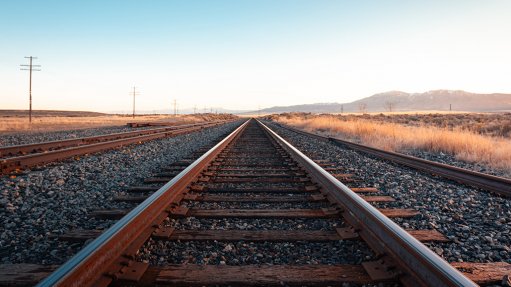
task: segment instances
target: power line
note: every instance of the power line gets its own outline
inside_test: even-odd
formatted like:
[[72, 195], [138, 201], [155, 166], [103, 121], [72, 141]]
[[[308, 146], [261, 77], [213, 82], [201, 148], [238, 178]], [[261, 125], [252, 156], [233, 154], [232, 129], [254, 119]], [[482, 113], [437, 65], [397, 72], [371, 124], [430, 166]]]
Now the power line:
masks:
[[135, 97], [141, 94], [140, 93], [139, 91], [136, 91], [136, 87], [134, 85], [133, 88], [132, 92], [130, 92], [130, 95], [134, 96], [133, 97], [133, 118], [135, 118]]
[[42, 71], [39, 69], [34, 69], [34, 67], [38, 68], [42, 66], [38, 65], [33, 65], [33, 59], [37, 59], [37, 57], [29, 56], [28, 57], [24, 57], [29, 59], [29, 63], [28, 65], [24, 64], [19, 65], [22, 67], [21, 70], [28, 70], [29, 72], [29, 123], [33, 122], [32, 121], [32, 72], [35, 71]]

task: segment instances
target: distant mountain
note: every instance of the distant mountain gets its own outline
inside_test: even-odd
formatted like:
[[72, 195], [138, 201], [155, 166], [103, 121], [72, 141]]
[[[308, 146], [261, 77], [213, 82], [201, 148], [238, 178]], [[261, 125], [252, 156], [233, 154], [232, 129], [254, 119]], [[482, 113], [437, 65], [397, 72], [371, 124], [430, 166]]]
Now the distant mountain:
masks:
[[422, 93], [409, 93], [398, 91], [391, 91], [377, 94], [349, 103], [325, 103], [285, 106], [278, 106], [261, 110], [261, 113], [303, 112], [320, 113], [340, 113], [341, 109], [345, 112], [362, 112], [409, 111], [449, 111], [450, 107], [455, 111], [488, 112], [507, 111], [511, 111], [511, 94], [494, 93], [492, 94], [481, 94], [471, 93], [459, 90], [435, 90]]
[[[273, 113], [296, 112], [300, 112], [323, 113], [333, 113], [340, 112], [343, 104], [337, 103], [317, 103], [315, 104], [305, 104], [301, 105], [283, 106], [277, 106], [269, 108], [263, 109], [259, 112], [264, 113]], [[259, 111], [253, 111], [249, 113], [255, 113]]]

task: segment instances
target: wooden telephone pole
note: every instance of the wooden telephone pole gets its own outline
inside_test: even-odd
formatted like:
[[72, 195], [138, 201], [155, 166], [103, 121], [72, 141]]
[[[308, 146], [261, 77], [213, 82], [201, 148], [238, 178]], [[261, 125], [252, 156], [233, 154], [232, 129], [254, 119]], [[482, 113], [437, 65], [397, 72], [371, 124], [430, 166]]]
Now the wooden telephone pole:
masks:
[[135, 97], [139, 95], [141, 93], [138, 91], [136, 91], [136, 87], [134, 85], [133, 87], [133, 91], [129, 93], [133, 96], [133, 113], [132, 115], [134, 119], [135, 117]]
[[[41, 66], [39, 65], [33, 65], [33, 59], [37, 59], [37, 57], [29, 56], [24, 58], [30, 59], [29, 60], [29, 65], [23, 64], [19, 65], [22, 67], [21, 70], [28, 70], [29, 72], [29, 123], [33, 122], [32, 121], [32, 72], [35, 71], [41, 71], [40, 69], [36, 69]], [[35, 70], [34, 68], [35, 66], [36, 68]]]

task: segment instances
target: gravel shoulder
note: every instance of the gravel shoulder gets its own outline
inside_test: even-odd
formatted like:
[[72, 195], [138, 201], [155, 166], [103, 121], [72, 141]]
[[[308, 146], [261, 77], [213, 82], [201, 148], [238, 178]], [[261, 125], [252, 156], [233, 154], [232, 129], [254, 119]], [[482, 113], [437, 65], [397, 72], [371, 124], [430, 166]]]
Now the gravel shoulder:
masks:
[[484, 191], [432, 176], [360, 153], [289, 131], [270, 123], [271, 128], [308, 156], [312, 158], [328, 160], [345, 172], [355, 174], [357, 178], [363, 180], [358, 186], [376, 187], [382, 191], [380, 195], [389, 195], [395, 198], [397, 202], [382, 204], [375, 204], [376, 207], [391, 207], [412, 208], [420, 211], [421, 215], [410, 219], [399, 219], [393, 220], [404, 228], [419, 229], [436, 229], [452, 240], [447, 243], [431, 243], [427, 244], [431, 249], [448, 261], [493, 262], [502, 261], [511, 262], [511, 200], [494, 195]]
[[71, 244], [57, 241], [56, 236], [72, 229], [106, 229], [116, 221], [109, 220], [99, 221], [86, 215], [92, 210], [111, 208], [127, 208], [135, 205], [112, 201], [113, 197], [120, 194], [128, 186], [141, 184], [144, 178], [148, 177], [159, 169], [190, 155], [197, 149], [218, 142], [241, 123], [237, 122], [202, 130], [194, 133], [124, 147], [106, 152], [93, 154], [83, 157], [78, 160], [74, 159], [48, 165], [42, 168], [27, 171], [14, 178], [0, 177], [0, 252], [2, 263], [20, 263], [61, 264], [77, 252], [84, 245], [80, 243]]

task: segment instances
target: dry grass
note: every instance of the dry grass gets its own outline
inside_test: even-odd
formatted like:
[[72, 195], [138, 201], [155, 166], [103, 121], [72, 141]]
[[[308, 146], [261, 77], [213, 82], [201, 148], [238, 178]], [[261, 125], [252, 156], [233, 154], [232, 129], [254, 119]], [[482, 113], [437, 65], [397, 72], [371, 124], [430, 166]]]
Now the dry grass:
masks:
[[433, 113], [426, 114], [422, 113], [404, 114], [380, 114], [340, 117], [343, 119], [365, 119], [378, 122], [393, 123], [401, 124], [407, 126], [433, 126], [453, 130], [467, 130], [478, 134], [491, 136], [511, 138], [511, 113], [451, 113], [447, 114]]
[[137, 116], [134, 120], [131, 116], [115, 115], [87, 116], [44, 116], [34, 117], [31, 124], [28, 123], [27, 117], [10, 116], [0, 117], [0, 132], [28, 132], [51, 131], [75, 129], [80, 129], [107, 126], [125, 125], [130, 122], [159, 122], [157, 121], [174, 122], [177, 124], [185, 124], [211, 120], [224, 119], [231, 117], [230, 115], [224, 115], [204, 114], [202, 115], [179, 115], [175, 117], [168, 115], [145, 115]]
[[502, 137], [495, 137], [483, 135], [459, 128], [445, 128], [424, 125], [410, 126], [394, 123], [379, 122], [360, 118], [341, 119], [333, 116], [322, 115], [305, 117], [301, 116], [283, 116], [273, 117], [274, 120], [309, 131], [316, 131], [325, 132], [335, 136], [341, 136], [359, 141], [364, 144], [390, 151], [398, 151], [408, 149], [418, 149], [435, 152], [441, 152], [453, 155], [458, 159], [471, 162], [481, 162], [496, 168], [511, 170], [511, 141]]

